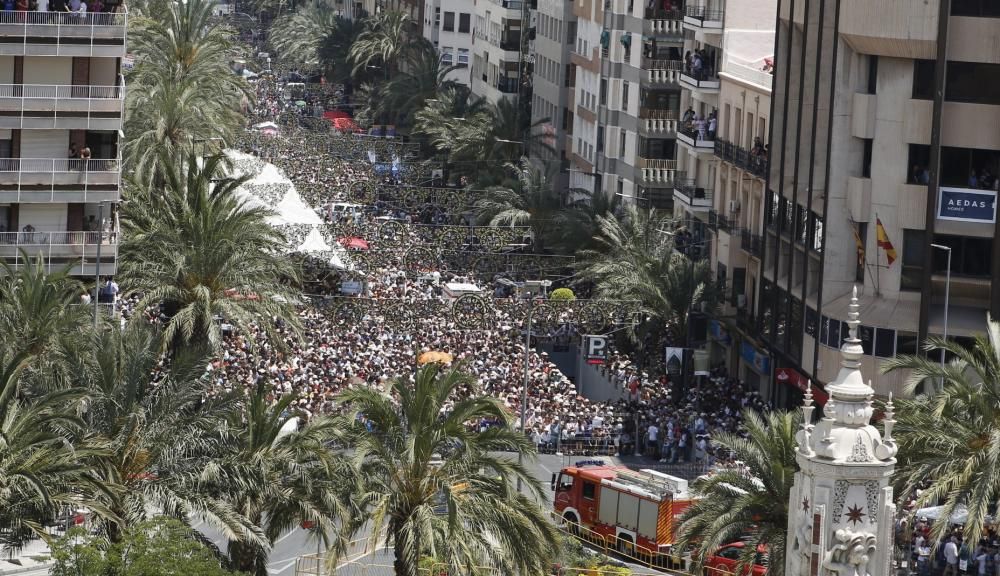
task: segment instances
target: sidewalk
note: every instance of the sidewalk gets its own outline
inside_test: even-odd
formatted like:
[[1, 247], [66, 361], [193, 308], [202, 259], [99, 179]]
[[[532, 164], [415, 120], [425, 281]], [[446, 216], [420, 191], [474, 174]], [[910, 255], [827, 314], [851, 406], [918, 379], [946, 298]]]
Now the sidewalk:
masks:
[[27, 575], [46, 574], [51, 567], [50, 550], [43, 540], [37, 539], [29, 542], [14, 557], [0, 559], [0, 576]]

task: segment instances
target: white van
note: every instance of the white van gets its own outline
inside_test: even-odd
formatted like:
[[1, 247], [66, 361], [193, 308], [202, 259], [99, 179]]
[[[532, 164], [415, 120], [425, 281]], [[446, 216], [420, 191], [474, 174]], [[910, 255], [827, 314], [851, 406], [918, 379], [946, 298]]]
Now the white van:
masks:
[[347, 218], [352, 218], [356, 220], [362, 217], [365, 206], [358, 204], [338, 202], [332, 203], [326, 205], [325, 212], [326, 219], [331, 222], [340, 221]]

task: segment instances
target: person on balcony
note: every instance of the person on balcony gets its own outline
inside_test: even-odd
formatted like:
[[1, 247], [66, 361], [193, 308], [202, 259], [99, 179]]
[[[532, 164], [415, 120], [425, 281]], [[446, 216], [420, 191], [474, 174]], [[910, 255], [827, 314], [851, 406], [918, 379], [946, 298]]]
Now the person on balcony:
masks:
[[707, 129], [708, 133], [708, 139], [714, 142], [715, 138], [717, 129], [717, 118], [716, 111], [713, 111], [709, 116], [708, 121], [708, 125]]

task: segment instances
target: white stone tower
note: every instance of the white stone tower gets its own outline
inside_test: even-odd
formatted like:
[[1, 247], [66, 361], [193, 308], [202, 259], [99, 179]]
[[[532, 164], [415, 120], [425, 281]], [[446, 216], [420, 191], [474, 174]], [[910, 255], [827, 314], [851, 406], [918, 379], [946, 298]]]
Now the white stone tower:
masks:
[[810, 422], [814, 408], [811, 391], [807, 391], [803, 408], [804, 424], [797, 436], [798, 448], [797, 460], [800, 470], [796, 475], [790, 498], [786, 576], [890, 576], [892, 563], [894, 514], [893, 493], [889, 481], [894, 469], [897, 447], [891, 435], [894, 422], [891, 396], [884, 415], [885, 436], [871, 424], [873, 389], [863, 379], [860, 368], [863, 351], [858, 334], [859, 318], [856, 288], [850, 306], [849, 318], [850, 334], [842, 346], [841, 368], [835, 380], [827, 388], [830, 397], [823, 411], [823, 417], [815, 427]]

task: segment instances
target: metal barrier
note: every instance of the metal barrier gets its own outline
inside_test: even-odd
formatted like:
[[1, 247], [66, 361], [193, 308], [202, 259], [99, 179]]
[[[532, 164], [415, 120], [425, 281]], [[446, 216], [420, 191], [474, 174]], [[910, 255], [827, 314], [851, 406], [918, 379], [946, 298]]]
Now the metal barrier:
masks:
[[540, 453], [553, 453], [558, 452], [563, 454], [565, 458], [576, 456], [615, 456], [618, 452], [617, 437], [606, 437], [597, 438], [583, 438], [561, 439], [555, 444], [550, 443], [540, 447]]
[[[691, 564], [690, 557], [676, 553], [655, 551], [639, 545], [626, 538], [605, 536], [579, 523], [571, 522], [554, 512], [550, 513], [557, 526], [565, 533], [579, 541], [596, 549], [605, 556], [617, 556], [628, 562], [657, 570], [668, 571], [672, 574], [684, 576], [697, 576], [688, 569]], [[736, 576], [736, 573], [720, 568], [705, 568], [702, 575], [715, 576]], [[586, 569], [579, 569], [580, 572], [591, 573]], [[560, 574], [566, 573], [560, 570]]]

